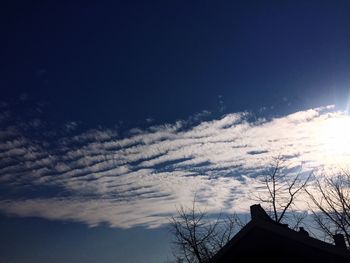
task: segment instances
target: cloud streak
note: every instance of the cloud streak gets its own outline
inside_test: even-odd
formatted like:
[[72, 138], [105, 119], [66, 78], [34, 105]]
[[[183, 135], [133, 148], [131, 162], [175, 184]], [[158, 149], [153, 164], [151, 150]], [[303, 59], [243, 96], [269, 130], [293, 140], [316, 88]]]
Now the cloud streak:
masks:
[[[344, 136], [341, 147], [336, 148], [332, 147], [337, 139], [337, 127], [349, 128], [350, 117], [343, 112], [336, 110], [331, 106], [293, 113], [289, 115], [271, 119], [259, 119], [252, 121], [250, 113], [232, 113], [215, 120], [194, 122], [184, 121], [141, 129], [134, 129], [126, 136], [120, 137], [118, 130], [106, 129], [89, 130], [78, 134], [64, 133], [60, 136], [37, 138], [27, 131], [31, 123], [12, 124], [6, 121], [6, 116], [0, 116], [0, 156], [1, 160], [0, 169], [0, 212], [18, 216], [36, 216], [51, 219], [83, 222], [91, 226], [106, 223], [114, 227], [131, 227], [139, 225], [150, 227], [156, 227], [166, 222], [168, 216], [174, 213], [176, 205], [190, 203], [195, 192], [209, 212], [229, 211], [244, 209], [249, 205], [242, 206], [242, 200], [248, 200], [254, 184], [251, 183], [266, 167], [274, 156], [283, 155], [293, 165], [297, 166], [303, 163], [304, 170], [319, 169], [331, 169], [340, 165], [347, 165], [350, 153], [350, 139]], [[69, 132], [75, 131], [77, 124], [69, 123]]]

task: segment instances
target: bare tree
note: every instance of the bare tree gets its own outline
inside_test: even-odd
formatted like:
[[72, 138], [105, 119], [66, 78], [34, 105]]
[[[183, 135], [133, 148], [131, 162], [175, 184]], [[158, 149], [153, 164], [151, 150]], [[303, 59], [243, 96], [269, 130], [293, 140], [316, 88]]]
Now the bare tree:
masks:
[[171, 231], [174, 237], [173, 246], [173, 253], [177, 262], [196, 263], [209, 263], [212, 256], [230, 240], [236, 231], [244, 225], [237, 215], [224, 217], [220, 215], [215, 219], [209, 217], [209, 215], [205, 212], [196, 207], [196, 201], [194, 200], [191, 208], [184, 208], [182, 205], [175, 216], [170, 219], [171, 227]]
[[316, 180], [312, 188], [306, 190], [311, 200], [314, 205], [312, 209], [315, 221], [319, 230], [325, 234], [329, 241], [333, 241], [333, 235], [340, 233], [344, 235], [347, 246], [350, 250], [350, 172], [343, 170], [340, 174], [333, 176], [326, 175], [320, 176], [320, 179]]
[[[230, 240], [237, 231], [245, 225], [236, 214], [225, 218], [221, 215], [215, 219], [209, 218], [208, 214], [196, 207], [195, 199], [191, 208], [180, 207], [176, 216], [170, 219], [171, 228], [174, 238], [174, 242], [173, 253], [178, 263], [210, 263], [211, 257]], [[262, 187], [260, 188], [265, 194], [257, 196], [257, 200], [268, 205], [271, 210], [271, 215], [273, 220], [279, 223], [283, 221], [294, 222], [294, 228], [298, 227], [306, 214], [291, 213], [292, 217], [287, 216], [287, 212], [292, 212], [295, 207], [295, 203], [298, 196], [307, 185], [311, 177], [312, 173], [306, 174], [301, 172], [301, 168], [296, 172], [289, 169], [282, 157], [275, 158], [268, 170], [262, 177]]]
[[313, 173], [304, 174], [301, 166], [297, 169], [290, 169], [282, 157], [280, 156], [274, 158], [272, 163], [261, 177], [261, 185], [259, 193], [254, 195], [254, 199], [266, 205], [272, 219], [278, 223], [287, 222], [293, 224], [292, 228], [297, 228], [301, 223], [306, 215], [306, 213], [296, 212], [296, 202], [298, 197], [306, 187]]

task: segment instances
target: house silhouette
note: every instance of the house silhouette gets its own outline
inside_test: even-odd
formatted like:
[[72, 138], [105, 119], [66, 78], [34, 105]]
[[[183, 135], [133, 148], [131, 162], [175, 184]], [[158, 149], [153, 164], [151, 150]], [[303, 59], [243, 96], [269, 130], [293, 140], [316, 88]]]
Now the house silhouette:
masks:
[[334, 236], [336, 246], [311, 237], [302, 227], [298, 232], [288, 228], [288, 225], [277, 223], [271, 219], [260, 205], [254, 205], [250, 207], [251, 215], [251, 221], [245, 226], [214, 256], [210, 262], [217, 263], [255, 262], [284, 262], [333, 263], [350, 263], [350, 251], [346, 249], [344, 237], [340, 234]]

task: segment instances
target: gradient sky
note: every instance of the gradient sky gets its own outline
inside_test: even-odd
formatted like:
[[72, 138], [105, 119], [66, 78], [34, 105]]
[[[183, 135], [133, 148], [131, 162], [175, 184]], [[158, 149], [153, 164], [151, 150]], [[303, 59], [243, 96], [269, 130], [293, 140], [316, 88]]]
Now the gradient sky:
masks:
[[301, 164], [306, 171], [321, 169], [328, 171], [340, 166], [347, 167], [350, 154], [350, 118], [348, 114], [350, 103], [350, 1], [40, 1], [2, 1], [0, 5], [0, 89], [0, 242], [5, 249], [0, 250], [0, 263], [81, 262], [165, 262], [171, 255], [169, 248], [170, 236], [166, 229], [167, 218], [174, 214], [178, 205], [190, 203], [195, 192], [200, 203], [211, 213], [239, 211], [244, 213], [248, 207], [241, 207], [242, 200], [249, 200], [250, 193], [257, 187], [256, 178], [272, 158], [281, 154], [296, 168]]

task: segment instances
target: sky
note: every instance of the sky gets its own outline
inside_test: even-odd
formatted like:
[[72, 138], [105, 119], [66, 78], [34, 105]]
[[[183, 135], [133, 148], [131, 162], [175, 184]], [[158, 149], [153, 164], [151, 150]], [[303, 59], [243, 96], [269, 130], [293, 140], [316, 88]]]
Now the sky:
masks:
[[275, 156], [283, 156], [294, 169], [302, 168], [304, 172], [329, 172], [349, 166], [350, 94], [350, 3], [346, 1], [52, 1], [2, 1], [0, 5], [0, 90], [0, 242], [4, 248], [0, 252], [0, 263], [65, 262], [120, 262], [137, 263], [146, 262], [163, 263], [171, 259], [170, 243], [171, 237], [167, 225], [169, 217], [175, 214], [178, 206], [191, 204], [195, 194], [198, 201], [209, 213], [248, 212], [252, 192], [259, 190], [258, 179]]

